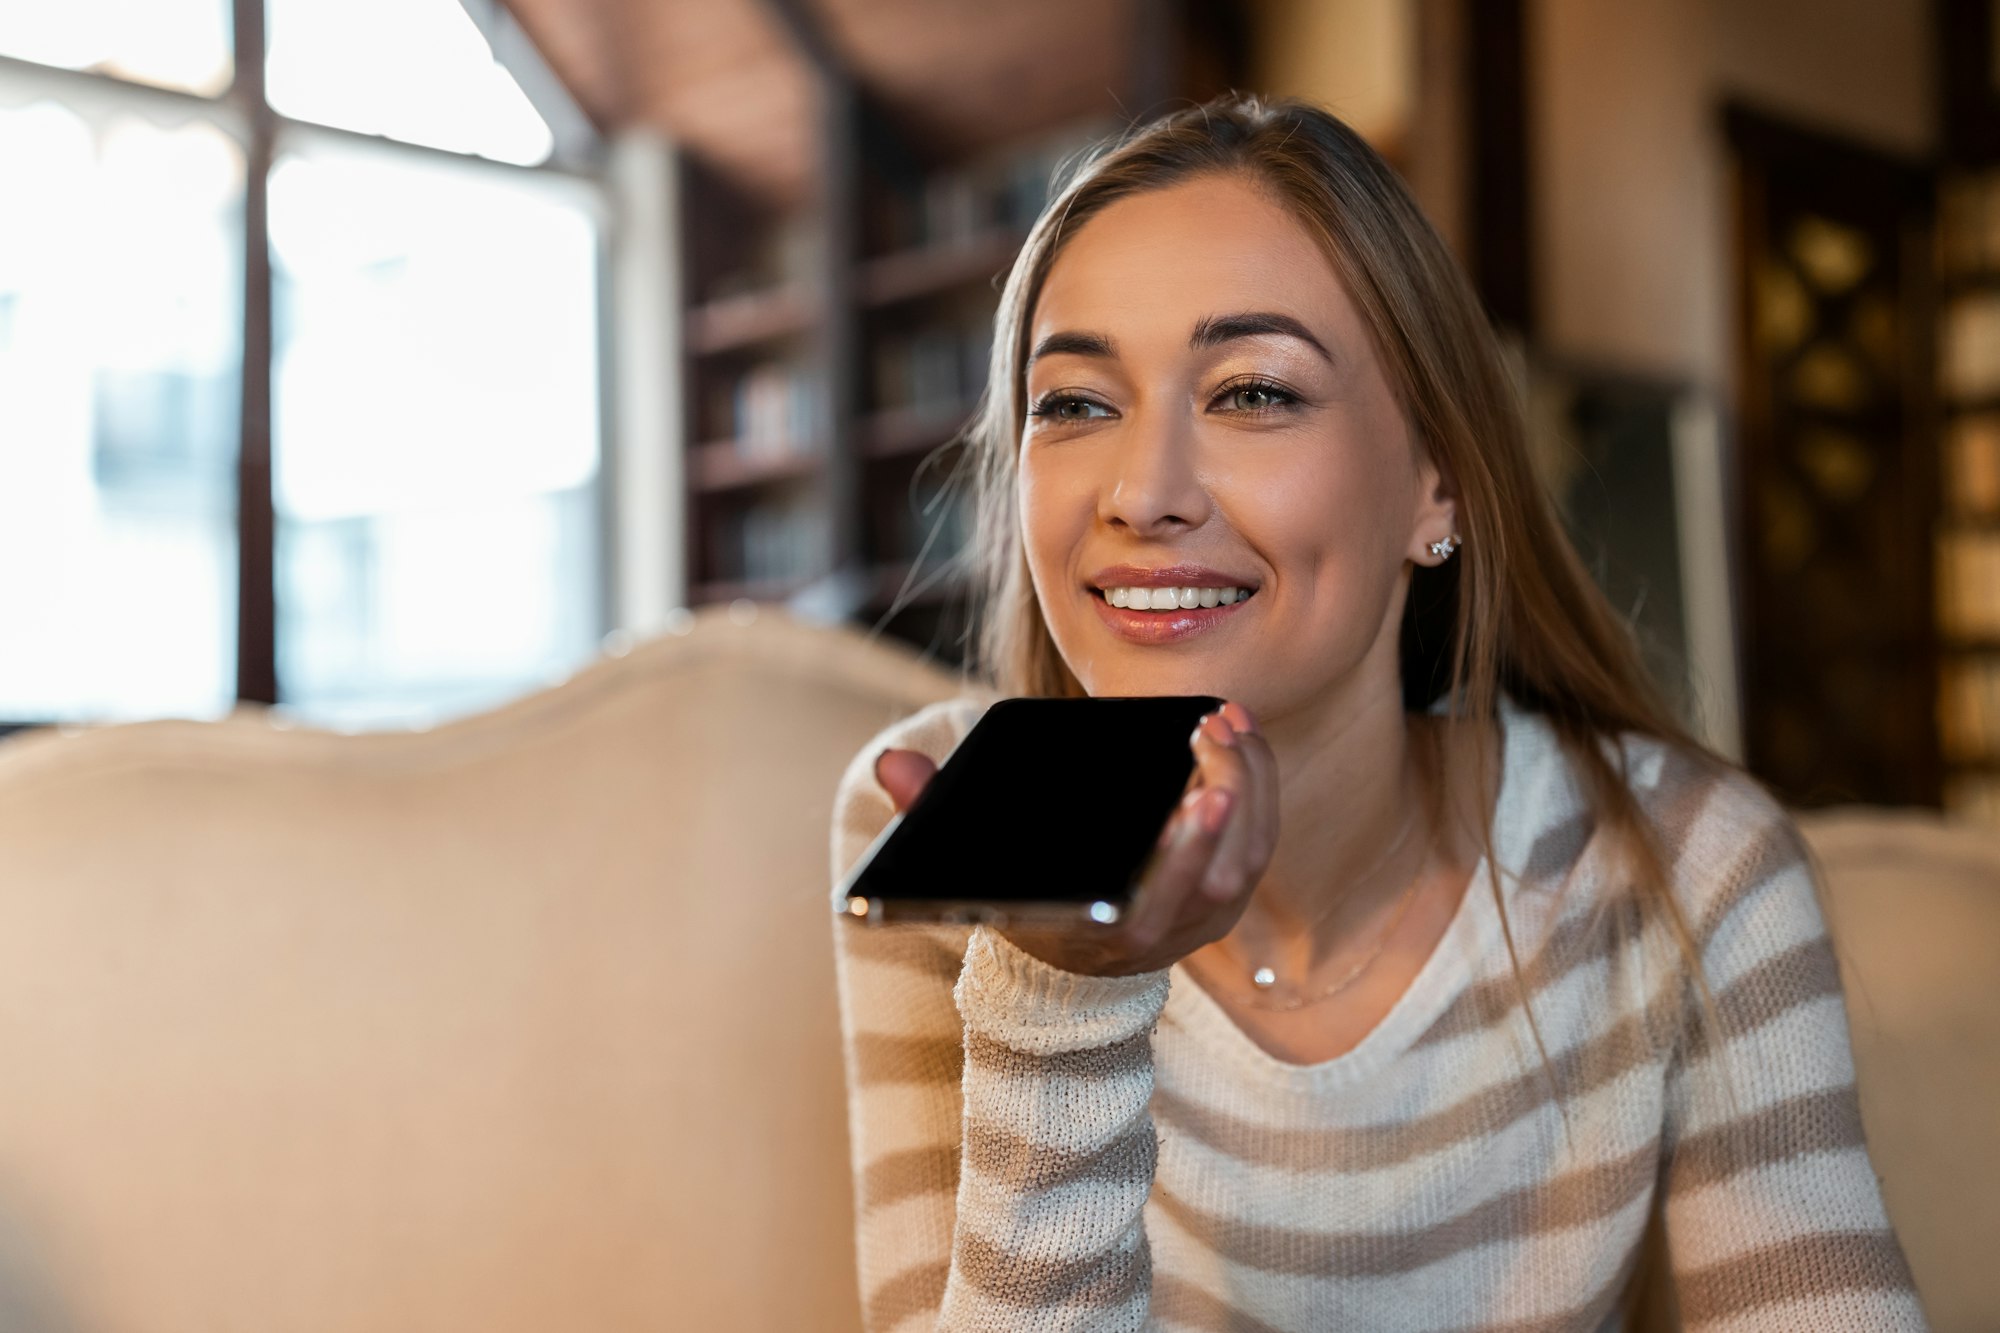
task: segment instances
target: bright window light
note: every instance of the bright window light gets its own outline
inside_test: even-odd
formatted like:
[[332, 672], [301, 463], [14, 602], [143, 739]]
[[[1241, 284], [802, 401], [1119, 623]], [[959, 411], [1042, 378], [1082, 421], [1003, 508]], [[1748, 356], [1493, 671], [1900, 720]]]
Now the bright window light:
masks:
[[222, 94], [233, 78], [231, 0], [11, 0], [0, 4], [0, 55], [68, 69], [85, 70], [208, 96]]
[[272, 108], [292, 118], [522, 165], [539, 165], [553, 150], [552, 133], [510, 74], [495, 61], [487, 41], [457, 0], [267, 0], [267, 91]]
[[0, 718], [104, 721], [151, 716], [214, 716], [227, 711], [235, 689], [236, 546], [234, 472], [240, 378], [241, 151], [229, 137], [203, 121], [166, 129], [129, 114], [88, 121], [66, 108], [45, 102], [0, 112], [0, 175], [9, 193], [0, 213]]
[[274, 364], [274, 484], [279, 520], [280, 688], [287, 710], [320, 724], [356, 727], [429, 721], [488, 705], [571, 669], [594, 651], [598, 629], [595, 488], [598, 460], [596, 224], [590, 212], [556, 182], [483, 170], [446, 170], [341, 145], [315, 144], [287, 152], [274, 168], [269, 196], [278, 335]]

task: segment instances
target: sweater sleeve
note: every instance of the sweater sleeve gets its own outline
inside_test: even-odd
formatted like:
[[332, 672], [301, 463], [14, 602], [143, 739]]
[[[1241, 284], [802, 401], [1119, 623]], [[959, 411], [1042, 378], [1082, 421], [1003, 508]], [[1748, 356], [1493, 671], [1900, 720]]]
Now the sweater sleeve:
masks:
[[972, 934], [955, 994], [964, 1029], [962, 1168], [956, 1202], [957, 1223], [940, 1329], [968, 1330], [1141, 1330], [1147, 1326], [1152, 1268], [1142, 1215], [1153, 1181], [1158, 1146], [1149, 1107], [1154, 1083], [1150, 1037], [1167, 995], [1167, 971], [1112, 978], [1084, 977], [1046, 965], [983, 926]]
[[[1152, 1086], [1149, 1034], [1164, 1002], [1168, 974], [1088, 979], [1043, 964], [985, 928], [910, 926], [874, 928], [836, 916], [834, 934], [856, 1205], [856, 1254], [865, 1328], [871, 1333], [894, 1330], [1139, 1329], [1146, 1324], [1149, 1268], [1141, 1211], [1151, 1186], [1156, 1145], [1148, 1107]], [[871, 740], [850, 766], [836, 796], [832, 870], [837, 883], [894, 814], [892, 803], [873, 776], [873, 758], [888, 744], [920, 749], [941, 760], [956, 740], [930, 709]]]
[[1668, 1065], [1663, 1142], [1665, 1241], [1682, 1320], [1689, 1329], [1768, 1330], [1923, 1330], [1926, 1324], [1903, 1251], [1888, 1218], [1863, 1133], [1842, 984], [1806, 845], [1789, 817], [1767, 794], [1734, 777], [1741, 799], [1718, 803], [1736, 812], [1697, 822], [1684, 860], [1711, 867], [1688, 893], [1691, 922], [1715, 1005], [1716, 1026], [1711, 1029], [1692, 1000]]

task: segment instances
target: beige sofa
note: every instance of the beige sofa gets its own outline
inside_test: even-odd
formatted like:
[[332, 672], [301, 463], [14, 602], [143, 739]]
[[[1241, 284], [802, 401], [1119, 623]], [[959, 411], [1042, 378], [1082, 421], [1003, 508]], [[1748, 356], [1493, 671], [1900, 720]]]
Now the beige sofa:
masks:
[[[903, 649], [764, 612], [745, 624], [713, 612], [497, 712], [418, 734], [343, 736], [275, 728], [256, 710], [213, 724], [168, 722], [15, 737], [0, 746], [0, 1329], [39, 1333], [649, 1330], [844, 1330], [858, 1327], [848, 1238], [850, 1202], [825, 882], [830, 797], [843, 764], [877, 728], [959, 686]], [[2000, 1225], [2000, 851], [1993, 840], [1917, 817], [1858, 812], [1804, 821], [1829, 868], [1878, 1165], [1939, 1329], [2000, 1328], [2000, 1276], [1981, 1251]]]

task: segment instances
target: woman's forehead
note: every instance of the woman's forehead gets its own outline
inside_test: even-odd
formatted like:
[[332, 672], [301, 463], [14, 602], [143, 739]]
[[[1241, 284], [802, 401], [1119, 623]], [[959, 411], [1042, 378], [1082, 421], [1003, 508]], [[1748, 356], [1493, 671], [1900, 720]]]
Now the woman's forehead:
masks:
[[1199, 321], [1244, 310], [1278, 311], [1338, 335], [1352, 324], [1353, 312], [1338, 277], [1311, 232], [1267, 193], [1235, 177], [1208, 176], [1119, 199], [1091, 217], [1058, 253], [1042, 286], [1033, 315], [1030, 346], [1058, 330], [1087, 330], [1130, 338], [1147, 333], [1182, 339]]

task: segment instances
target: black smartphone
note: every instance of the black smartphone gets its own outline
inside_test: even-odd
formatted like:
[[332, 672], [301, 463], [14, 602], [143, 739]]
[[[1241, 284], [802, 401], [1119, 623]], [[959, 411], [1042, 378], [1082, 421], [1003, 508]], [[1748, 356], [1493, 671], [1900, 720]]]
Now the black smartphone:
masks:
[[1116, 920], [1122, 915], [1165, 825], [1196, 766], [1189, 737], [1201, 718], [1225, 702], [1213, 696], [1006, 698], [990, 705], [908, 809], [894, 817], [851, 869], [835, 897], [835, 908], [870, 924], [905, 922]]

